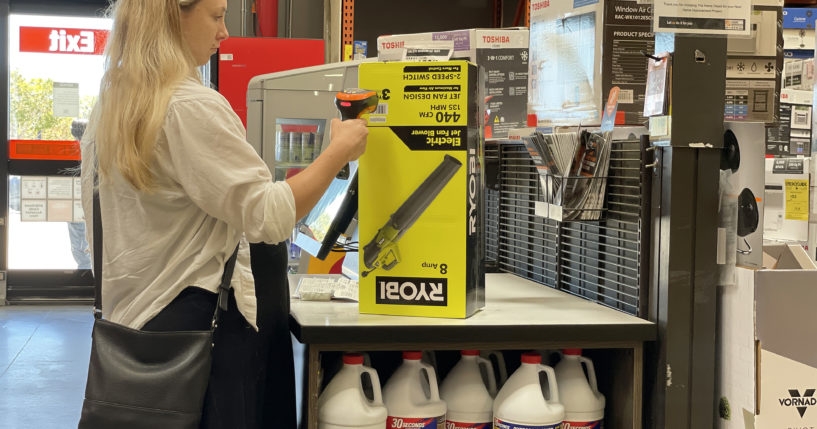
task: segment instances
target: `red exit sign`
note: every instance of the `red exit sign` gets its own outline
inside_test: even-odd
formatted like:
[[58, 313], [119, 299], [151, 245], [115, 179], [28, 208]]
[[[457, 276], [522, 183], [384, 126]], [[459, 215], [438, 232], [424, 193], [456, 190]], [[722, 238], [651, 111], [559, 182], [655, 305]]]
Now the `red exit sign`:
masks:
[[38, 27], [20, 27], [20, 52], [51, 53], [91, 55], [101, 55], [104, 50], [109, 30]]

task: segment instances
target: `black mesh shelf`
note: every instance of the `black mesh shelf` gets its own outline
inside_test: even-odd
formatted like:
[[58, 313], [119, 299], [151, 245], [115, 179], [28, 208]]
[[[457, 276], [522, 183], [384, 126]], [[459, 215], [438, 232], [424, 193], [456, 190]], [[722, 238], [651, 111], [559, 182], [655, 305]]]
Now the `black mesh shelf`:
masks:
[[488, 145], [486, 149], [486, 159], [498, 159], [499, 169], [498, 189], [488, 189], [486, 193], [486, 257], [501, 271], [512, 273], [531, 280], [643, 318], [641, 307], [647, 297], [642, 270], [649, 252], [643, 236], [643, 227], [648, 218], [645, 187], [642, 181], [644, 166], [642, 143], [638, 140], [615, 140], [612, 145], [603, 216], [601, 220], [589, 221], [576, 220], [560, 222], [535, 215], [536, 202], [545, 202], [535, 167], [522, 142], [505, 141]]

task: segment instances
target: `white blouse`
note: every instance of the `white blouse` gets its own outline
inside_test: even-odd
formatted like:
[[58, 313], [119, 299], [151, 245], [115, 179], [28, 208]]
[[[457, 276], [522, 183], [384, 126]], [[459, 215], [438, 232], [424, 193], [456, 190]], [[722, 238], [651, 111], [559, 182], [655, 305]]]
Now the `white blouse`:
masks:
[[[100, 200], [103, 231], [103, 311], [105, 319], [138, 329], [155, 316], [189, 285], [217, 292], [226, 261], [235, 249], [236, 243], [241, 243], [231, 284], [234, 289], [238, 308], [249, 323], [257, 329], [255, 287], [250, 266], [249, 242], [277, 243], [289, 238], [295, 224], [295, 204], [291, 189], [286, 182], [274, 182], [267, 166], [246, 139], [243, 125], [224, 97], [191, 78], [179, 84], [169, 103], [166, 116], [155, 147], [154, 178], [158, 186], [152, 195], [137, 191], [113, 168], [108, 178], [100, 187]], [[91, 160], [95, 149], [90, 137], [82, 142], [82, 203], [85, 214], [88, 242], [93, 243], [92, 212], [93, 170], [86, 167], [85, 160]], [[285, 285], [261, 285], [258, 287], [285, 287]]]

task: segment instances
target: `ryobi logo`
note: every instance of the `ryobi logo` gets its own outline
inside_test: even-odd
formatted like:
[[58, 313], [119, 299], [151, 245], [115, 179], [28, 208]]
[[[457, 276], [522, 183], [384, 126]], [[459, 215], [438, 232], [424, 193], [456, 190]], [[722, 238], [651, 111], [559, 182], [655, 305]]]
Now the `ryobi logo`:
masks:
[[476, 153], [474, 149], [470, 149], [468, 157], [468, 171], [469, 175], [468, 182], [468, 200], [469, 204], [468, 221], [468, 235], [474, 235], [477, 230], [477, 219], [476, 214], [478, 190], [476, 172]]
[[790, 397], [779, 399], [780, 405], [784, 407], [795, 407], [802, 418], [809, 407], [817, 405], [817, 398], [814, 397], [815, 389], [806, 389], [802, 396], [800, 394], [798, 389], [788, 389], [789, 395]]
[[377, 288], [376, 295], [376, 304], [403, 305], [447, 306], [447, 278], [390, 277], [382, 277], [378, 276], [376, 279]]

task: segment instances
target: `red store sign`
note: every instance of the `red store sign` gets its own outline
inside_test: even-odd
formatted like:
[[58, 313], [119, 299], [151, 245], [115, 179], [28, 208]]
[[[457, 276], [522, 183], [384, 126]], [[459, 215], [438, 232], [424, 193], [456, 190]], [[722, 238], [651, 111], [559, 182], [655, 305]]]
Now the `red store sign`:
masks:
[[20, 52], [50, 53], [92, 55], [99, 55], [103, 53], [109, 32], [108, 30], [65, 28], [27, 27], [20, 27]]

